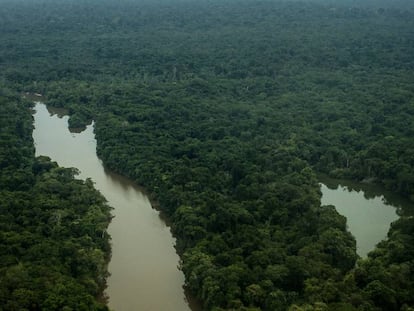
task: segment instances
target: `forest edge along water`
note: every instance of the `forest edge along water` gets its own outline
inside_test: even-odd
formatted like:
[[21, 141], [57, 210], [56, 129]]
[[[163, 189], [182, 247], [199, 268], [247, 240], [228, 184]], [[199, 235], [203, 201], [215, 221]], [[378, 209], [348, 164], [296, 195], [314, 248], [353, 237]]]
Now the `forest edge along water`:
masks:
[[358, 255], [364, 258], [370, 251], [374, 250], [375, 246], [381, 241], [387, 238], [387, 234], [390, 228], [391, 223], [398, 219], [400, 214], [401, 216], [412, 212], [412, 204], [406, 200], [390, 192], [385, 190], [380, 186], [369, 183], [359, 183], [346, 180], [340, 180], [329, 178], [325, 176], [319, 176], [322, 195], [321, 201], [322, 205], [334, 205], [338, 213], [346, 217], [348, 229], [355, 238], [357, 243], [357, 251]]
[[[96, 155], [96, 142], [93, 131], [93, 123], [84, 129], [68, 130], [66, 110], [47, 106], [37, 101], [35, 109], [35, 129], [33, 135], [36, 147], [36, 154], [48, 156], [62, 166], [75, 167], [80, 170], [79, 177], [84, 178], [90, 177], [114, 209], [114, 218], [108, 230], [112, 237], [112, 258], [109, 264], [109, 271], [111, 275], [108, 279], [108, 287], [106, 292], [109, 297], [109, 306], [117, 310], [127, 310], [131, 308], [137, 308], [149, 310], [195, 310], [199, 309], [196, 303], [189, 305], [183, 291], [184, 277], [178, 269], [179, 259], [174, 249], [175, 241], [160, 214], [152, 208], [151, 203], [141, 188], [128, 179], [105, 168]], [[348, 228], [357, 240], [357, 253], [364, 258], [369, 251], [373, 250], [376, 244], [386, 237], [391, 222], [398, 218], [397, 211], [402, 214], [402, 207], [408, 203], [389, 193], [384, 197], [379, 187], [321, 177], [322, 204], [335, 206], [338, 212], [347, 218]], [[168, 296], [168, 299], [159, 299], [164, 296]], [[150, 231], [157, 236], [148, 235]], [[157, 284], [161, 280], [162, 285]]]
[[[65, 110], [49, 108], [38, 102], [36, 106], [34, 138], [37, 155], [47, 155], [62, 166], [75, 167], [79, 169], [81, 178], [91, 177], [96, 187], [107, 199], [110, 205], [114, 207], [114, 218], [109, 228], [109, 232], [112, 236], [113, 255], [108, 267], [111, 275], [108, 279], [108, 287], [106, 292], [109, 297], [109, 307], [119, 311], [126, 310], [198, 310], [199, 306], [195, 303], [190, 306], [183, 290], [184, 276], [178, 268], [179, 259], [174, 249], [175, 241], [168, 228], [162, 220], [159, 213], [151, 207], [151, 202], [138, 186], [126, 178], [105, 169], [96, 154], [96, 142], [93, 132], [93, 123], [80, 133], [69, 132]], [[322, 205], [335, 205], [339, 213], [347, 217], [348, 227], [357, 240], [357, 253], [364, 258], [369, 251], [373, 250], [376, 244], [386, 237], [391, 222], [397, 219], [399, 214], [403, 214], [408, 203], [396, 196], [386, 192], [384, 196], [381, 188], [375, 186], [335, 180], [321, 177]], [[379, 225], [379, 221], [371, 217], [368, 212], [373, 207], [367, 207], [365, 203], [374, 198], [381, 207], [373, 213], [377, 216], [384, 216], [384, 222]], [[353, 224], [356, 220], [363, 221], [361, 228], [365, 230], [373, 227], [374, 233], [358, 233]], [[353, 196], [353, 198], [343, 199], [344, 194]], [[355, 204], [354, 200], [359, 200], [361, 203]]]
[[[106, 167], [142, 185], [160, 204], [160, 208], [169, 218], [186, 285], [195, 296], [202, 298], [205, 309], [367, 309], [401, 310], [414, 308], [414, 217], [401, 217], [391, 225], [388, 235], [367, 258], [358, 262], [355, 240], [347, 230], [346, 219], [331, 206], [321, 206], [317, 172], [357, 180], [370, 180], [414, 201], [414, 117], [413, 58], [414, 0], [312, 1], [136, 1], [92, 0], [43, 1], [3, 0], [0, 9], [0, 32], [3, 43], [0, 47], [1, 185], [0, 200], [2, 233], [0, 304], [4, 310], [41, 308], [46, 310], [105, 308], [96, 298], [104, 289], [110, 248], [109, 234], [102, 233], [109, 225], [111, 211], [94, 189], [92, 181], [73, 180], [75, 169], [58, 168], [45, 157], [35, 157], [32, 135], [32, 117], [29, 112], [30, 101], [18, 98], [22, 90], [47, 95], [46, 104], [70, 110], [70, 127], [81, 126], [93, 118], [98, 155]], [[63, 215], [65, 227], [57, 227]], [[99, 202], [96, 213], [91, 202]]]
[[169, 228], [161, 218], [159, 212], [152, 208], [151, 203], [148, 198], [139, 187], [128, 179], [105, 169], [101, 161], [96, 154], [96, 142], [93, 130], [93, 124], [87, 126], [85, 130], [79, 133], [70, 132], [68, 128], [68, 117], [64, 115], [64, 111], [46, 107], [43, 103], [37, 101], [35, 106], [34, 123], [35, 127], [33, 134], [37, 156], [44, 155], [49, 157], [61, 166], [78, 168], [81, 179], [91, 178], [98, 190], [102, 193], [113, 208], [113, 219], [109, 226], [108, 231], [112, 238], [112, 256], [108, 268], [110, 275], [107, 280], [106, 294], [108, 298], [108, 306], [116, 311], [131, 310], [197, 310], [197, 305], [187, 298], [184, 289], [184, 275], [179, 269], [179, 257], [174, 248], [175, 240], [172, 236]]

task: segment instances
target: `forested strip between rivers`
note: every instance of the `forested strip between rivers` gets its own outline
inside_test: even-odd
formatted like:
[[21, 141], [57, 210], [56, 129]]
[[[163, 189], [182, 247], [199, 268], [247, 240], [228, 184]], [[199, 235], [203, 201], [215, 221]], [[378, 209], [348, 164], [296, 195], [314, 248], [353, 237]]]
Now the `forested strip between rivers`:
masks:
[[1, 89], [0, 210], [0, 304], [6, 310], [24, 309], [33, 310], [105, 310], [100, 302], [110, 250], [106, 233], [110, 209], [91, 183], [74, 180], [74, 170], [60, 168], [43, 157], [35, 159], [31, 136], [30, 101], [18, 98], [25, 91], [45, 94], [47, 104], [68, 109], [71, 115], [69, 126], [79, 127], [94, 119], [98, 154], [106, 166], [134, 180], [149, 191], [170, 223], [181, 259], [188, 289], [210, 310], [411, 310], [414, 306], [414, 220], [409, 209], [392, 226], [388, 235], [366, 259], [358, 259], [353, 236], [346, 229], [346, 219], [331, 206], [321, 207], [317, 171], [336, 177], [376, 182], [414, 202], [414, 35], [414, 13], [412, 8], [394, 8], [385, 6], [353, 7], [308, 2], [236, 1], [136, 3], [132, 1], [117, 5], [109, 1], [90, 1], [82, 3], [42, 1], [42, 7], [22, 1], [5, 1], [0, 10], [0, 27], [4, 44], [0, 47]]

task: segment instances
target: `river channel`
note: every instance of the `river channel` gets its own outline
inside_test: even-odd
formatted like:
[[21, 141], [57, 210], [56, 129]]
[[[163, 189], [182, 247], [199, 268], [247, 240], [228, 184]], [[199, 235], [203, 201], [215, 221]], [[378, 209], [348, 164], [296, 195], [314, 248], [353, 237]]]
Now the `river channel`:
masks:
[[322, 196], [321, 201], [322, 205], [334, 205], [338, 213], [346, 217], [348, 229], [356, 239], [357, 245], [357, 252], [360, 257], [366, 257], [369, 252], [373, 250], [380, 241], [386, 239], [391, 223], [399, 218], [399, 215], [403, 215], [411, 212], [412, 208], [412, 204], [400, 197], [387, 191], [376, 185], [359, 183], [343, 180], [339, 180], [322, 177], [320, 181]]
[[114, 217], [109, 226], [108, 231], [112, 238], [112, 256], [108, 269], [111, 274], [107, 281], [107, 288], [106, 293], [109, 298], [108, 306], [115, 311], [126, 311], [135, 310], [158, 311], [191, 310], [186, 299], [183, 287], [184, 283], [184, 274], [178, 269], [179, 257], [174, 250], [175, 240], [172, 236], [170, 230], [160, 217], [159, 212], [153, 209], [149, 200], [139, 187], [127, 179], [105, 169], [96, 154], [96, 142], [92, 124], [80, 133], [73, 133], [68, 130], [68, 117], [60, 114], [59, 111], [48, 109], [43, 103], [36, 103], [35, 107], [33, 136], [36, 149], [36, 155], [46, 155], [63, 167], [74, 167], [80, 170], [79, 178], [91, 178], [94, 182], [96, 187], [105, 197], [110, 205], [114, 208], [112, 212]]

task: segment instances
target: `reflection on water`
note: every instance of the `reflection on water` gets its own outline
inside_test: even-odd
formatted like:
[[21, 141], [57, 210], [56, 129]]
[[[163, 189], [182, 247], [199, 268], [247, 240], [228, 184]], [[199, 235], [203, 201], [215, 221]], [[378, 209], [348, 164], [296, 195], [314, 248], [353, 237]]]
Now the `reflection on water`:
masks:
[[68, 110], [64, 108], [52, 107], [48, 106], [50, 107], [46, 107], [47, 111], [49, 112], [50, 116], [54, 116], [55, 115], [59, 117], [57, 118], [62, 118], [67, 116], [69, 111]]
[[321, 181], [322, 198], [321, 199], [322, 205], [334, 205], [338, 212], [347, 218], [347, 223], [349, 231], [354, 235], [357, 243], [357, 253], [362, 257], [366, 257], [369, 251], [373, 250], [378, 242], [386, 238], [391, 223], [399, 218], [397, 213], [403, 214], [406, 209], [408, 202], [392, 194], [384, 192], [380, 187], [373, 185], [368, 185], [323, 178]]
[[324, 184], [330, 189], [335, 190], [341, 186], [346, 187], [349, 192], [361, 192], [366, 200], [373, 199], [377, 197], [381, 197], [385, 205], [390, 205], [396, 208], [398, 215], [403, 216], [414, 215], [414, 203], [403, 197], [385, 189], [383, 187], [370, 183], [355, 182], [347, 180], [341, 180], [325, 177], [327, 176], [320, 176], [320, 181]]
[[95, 182], [95, 186], [105, 197], [113, 208], [114, 217], [108, 229], [112, 239], [112, 257], [108, 268], [111, 275], [108, 279], [108, 287], [106, 292], [109, 297], [109, 307], [117, 311], [142, 310], [152, 310], [157, 311], [168, 310], [190, 310], [185, 297], [183, 288], [184, 278], [182, 272], [177, 269], [179, 258], [174, 249], [175, 240], [171, 235], [170, 230], [160, 218], [158, 212], [152, 208], [149, 200], [134, 183], [123, 177], [105, 170], [101, 162], [96, 155], [96, 142], [93, 131], [93, 124], [89, 126], [81, 133], [71, 133], [68, 129], [67, 118], [62, 111], [47, 109], [45, 105], [38, 103], [35, 107], [35, 128], [33, 132], [33, 136], [36, 148], [36, 155], [46, 155], [61, 166], [68, 167], [75, 167], [81, 171], [79, 177], [84, 179], [89, 177]]

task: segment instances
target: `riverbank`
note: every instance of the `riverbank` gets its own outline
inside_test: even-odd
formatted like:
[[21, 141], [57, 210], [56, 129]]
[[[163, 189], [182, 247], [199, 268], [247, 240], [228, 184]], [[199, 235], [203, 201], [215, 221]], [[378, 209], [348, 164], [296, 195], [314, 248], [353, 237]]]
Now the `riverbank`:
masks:
[[33, 125], [30, 110], [31, 103], [27, 102], [16, 96], [0, 96], [0, 169], [0, 269], [0, 305], [3, 310], [33, 309], [44, 310], [60, 310], [64, 309], [104, 311], [109, 309], [97, 298], [101, 297], [107, 272], [105, 263], [110, 254], [109, 237], [105, 232], [110, 219], [110, 208], [100, 194], [93, 188], [92, 183], [75, 179], [73, 170], [60, 167], [45, 157], [35, 157], [32, 134]]
[[110, 205], [114, 207], [113, 212], [113, 218], [109, 226], [108, 231], [112, 238], [112, 257], [108, 267], [110, 274], [107, 281], [108, 286], [106, 291], [109, 298], [108, 306], [118, 311], [127, 310], [189, 310], [183, 290], [184, 278], [182, 272], [178, 270], [179, 258], [174, 249], [175, 240], [171, 235], [169, 228], [164, 224], [157, 211], [152, 208], [149, 199], [141, 192], [141, 188], [126, 178], [104, 169], [102, 163], [96, 155], [96, 142], [93, 131], [93, 126], [88, 126], [82, 133], [72, 133], [68, 131], [67, 117], [51, 116], [43, 103], [36, 105], [34, 136], [37, 154], [46, 154], [61, 165], [69, 167], [75, 167], [80, 170], [79, 178], [92, 178], [96, 188], [104, 195]]

